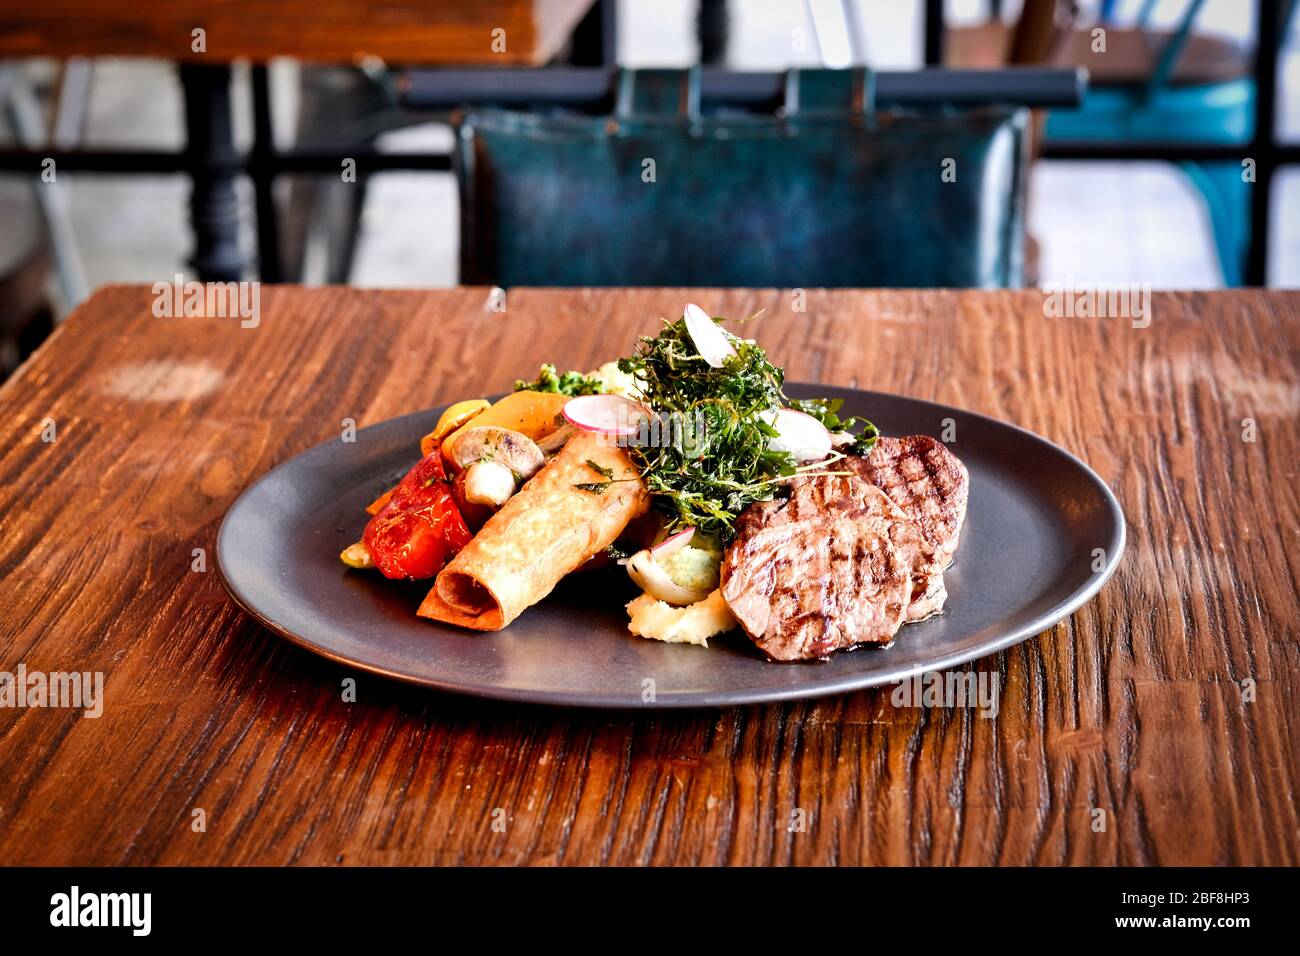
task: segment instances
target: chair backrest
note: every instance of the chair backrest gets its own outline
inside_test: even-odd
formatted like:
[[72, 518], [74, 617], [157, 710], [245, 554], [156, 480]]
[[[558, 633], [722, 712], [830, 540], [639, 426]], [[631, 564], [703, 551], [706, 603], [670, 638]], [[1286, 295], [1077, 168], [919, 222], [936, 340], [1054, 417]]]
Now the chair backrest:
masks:
[[618, 103], [612, 117], [474, 110], [459, 118], [456, 162], [461, 198], [461, 282], [502, 285], [571, 285], [1011, 287], [1021, 284], [1027, 110], [996, 108], [928, 114], [874, 113], [870, 75], [864, 71], [790, 71], [783, 110], [776, 114], [699, 114], [697, 73], [690, 71], [626, 71], [620, 79]]

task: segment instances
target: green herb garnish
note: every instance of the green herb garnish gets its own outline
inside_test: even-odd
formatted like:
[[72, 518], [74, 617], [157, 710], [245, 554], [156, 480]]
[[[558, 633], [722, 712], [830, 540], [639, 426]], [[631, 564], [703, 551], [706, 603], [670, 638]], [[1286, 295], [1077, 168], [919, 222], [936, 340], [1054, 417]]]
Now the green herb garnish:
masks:
[[[624, 478], [608, 478], [606, 481], [585, 483], [575, 483], [573, 487], [586, 491], [598, 494], [602, 493], [614, 483], [626, 482], [638, 480], [636, 476]], [[606, 469], [597, 469], [603, 472], [608, 472], [611, 476], [613, 472]]]
[[658, 440], [634, 442], [628, 450], [654, 496], [655, 506], [667, 515], [670, 531], [690, 527], [725, 541], [733, 535], [735, 517], [751, 502], [772, 498], [776, 482], [797, 472], [792, 455], [767, 448], [775, 430], [759, 416], [781, 406], [783, 375], [757, 344], [732, 338], [737, 354], [720, 368], [711, 368], [699, 354], [682, 321], [668, 322], [658, 336], [641, 338], [635, 355], [619, 360], [619, 369], [638, 378], [644, 400], [661, 418]]
[[[771, 450], [768, 442], [778, 433], [763, 417], [786, 405], [817, 417], [831, 432], [861, 430], [850, 447], [852, 454], [867, 451], [879, 433], [871, 423], [859, 418], [839, 419], [840, 400], [787, 400], [783, 392], [784, 374], [757, 344], [732, 336], [731, 342], [737, 354], [715, 369], [699, 354], [682, 319], [666, 323], [657, 337], [641, 336], [635, 355], [618, 360], [618, 368], [636, 378], [644, 401], [656, 415], [655, 428], [630, 439], [628, 450], [653, 496], [655, 507], [667, 516], [669, 531], [692, 527], [724, 544], [734, 536], [734, 520], [750, 503], [772, 499], [782, 481], [802, 472], [790, 453]], [[812, 469], [824, 469], [830, 461], [811, 465]]]
[[572, 396], [599, 394], [605, 390], [602, 382], [597, 378], [573, 371], [558, 374], [555, 366], [549, 363], [541, 365], [538, 377], [535, 381], [516, 380], [513, 391], [527, 390], [556, 393]]
[[616, 480], [633, 480], [631, 479], [614, 479], [614, 470], [604, 466], [588, 458], [584, 463], [607, 480], [601, 482], [575, 483], [573, 487], [596, 494], [603, 493]]

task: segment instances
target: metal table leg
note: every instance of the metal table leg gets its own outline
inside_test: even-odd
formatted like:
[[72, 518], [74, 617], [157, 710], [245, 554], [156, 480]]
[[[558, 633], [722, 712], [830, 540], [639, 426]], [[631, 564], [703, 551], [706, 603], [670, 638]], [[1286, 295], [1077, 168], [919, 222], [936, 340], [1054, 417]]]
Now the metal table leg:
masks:
[[612, 66], [617, 60], [617, 19], [616, 0], [596, 0], [592, 7], [576, 26], [570, 41], [569, 61], [574, 65], [587, 66]]
[[1256, 162], [1255, 180], [1251, 190], [1250, 236], [1245, 269], [1245, 283], [1250, 286], [1267, 286], [1271, 222], [1271, 201], [1279, 157], [1276, 140], [1276, 124], [1278, 49], [1288, 24], [1283, 5], [1276, 0], [1260, 0], [1257, 4], [1257, 31], [1254, 69], [1255, 89], [1254, 129], [1250, 151]]
[[936, 67], [943, 65], [944, 55], [944, 0], [925, 0], [924, 13], [924, 61], [927, 66]]
[[239, 281], [248, 263], [239, 245], [239, 212], [235, 181], [241, 163], [234, 150], [231, 108], [231, 69], [229, 65], [183, 64], [179, 70], [184, 92], [187, 135], [186, 159], [192, 182], [190, 217], [195, 240], [191, 262], [201, 281]]
[[729, 37], [729, 20], [727, 0], [699, 0], [696, 15], [696, 33], [700, 63], [706, 65], [721, 65], [726, 62]]
[[268, 71], [266, 64], [252, 66], [252, 83], [254, 126], [254, 140], [249, 173], [253, 182], [257, 224], [258, 274], [261, 281], [274, 283], [284, 281], [280, 247], [279, 224], [275, 199], [275, 173], [272, 159], [275, 151], [273, 121]]

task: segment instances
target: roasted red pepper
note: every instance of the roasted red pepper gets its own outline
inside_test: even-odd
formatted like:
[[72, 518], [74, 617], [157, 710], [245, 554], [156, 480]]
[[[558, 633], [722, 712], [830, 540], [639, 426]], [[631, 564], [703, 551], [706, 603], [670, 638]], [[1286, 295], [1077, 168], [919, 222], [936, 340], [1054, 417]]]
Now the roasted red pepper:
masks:
[[436, 449], [413, 467], [394, 490], [388, 503], [371, 518], [364, 531], [363, 540], [376, 567], [389, 579], [427, 579], [435, 576], [452, 556], [467, 544], [472, 536], [452, 496], [451, 484], [444, 469], [440, 449]]

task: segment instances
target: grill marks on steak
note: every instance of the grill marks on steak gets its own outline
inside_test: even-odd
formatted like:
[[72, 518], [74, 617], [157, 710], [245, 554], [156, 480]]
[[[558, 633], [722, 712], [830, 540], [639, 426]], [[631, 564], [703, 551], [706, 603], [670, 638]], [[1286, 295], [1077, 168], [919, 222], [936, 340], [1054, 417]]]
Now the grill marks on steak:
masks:
[[936, 439], [921, 434], [896, 438], [881, 437], [866, 457], [849, 457], [846, 462], [861, 478], [881, 489], [914, 520], [923, 536], [933, 549], [941, 567], [947, 568], [957, 547], [966, 510], [969, 491], [969, 475], [963, 463]]
[[734, 615], [755, 644], [774, 660], [817, 659], [858, 643], [888, 643], [902, 624], [923, 619], [941, 610], [947, 598], [943, 575], [957, 547], [970, 489], [967, 468], [939, 441], [920, 435], [879, 439], [868, 457], [849, 457], [835, 465], [854, 474], [798, 478], [790, 483], [791, 498], [753, 504], [737, 519], [737, 535], [727, 550], [722, 569], [722, 593]]
[[736, 538], [728, 548], [722, 568], [722, 592], [731, 610], [756, 645], [774, 660], [794, 660], [827, 657], [833, 651], [864, 642], [886, 644], [909, 615], [917, 585], [938, 572], [933, 553], [912, 521], [884, 493], [853, 475], [833, 475], [798, 479], [791, 485], [791, 498], [753, 504], [738, 519]]

